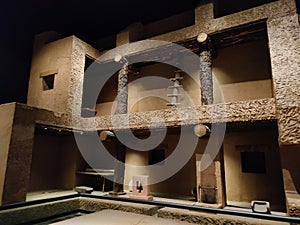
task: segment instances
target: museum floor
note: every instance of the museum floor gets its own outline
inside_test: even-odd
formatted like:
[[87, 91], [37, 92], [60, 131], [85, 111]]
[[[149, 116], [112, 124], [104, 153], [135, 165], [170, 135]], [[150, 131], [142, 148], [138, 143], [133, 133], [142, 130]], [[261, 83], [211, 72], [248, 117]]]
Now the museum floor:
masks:
[[[113, 208], [110, 208], [99, 211], [75, 216], [72, 218], [67, 217], [61, 221], [53, 223], [35, 223], [38, 224], [58, 224], [56, 225], [80, 224], [91, 225], [96, 224], [111, 225], [120, 224], [129, 225], [134, 224], [138, 225], [165, 224], [179, 224], [177, 225], [192, 224], [186, 215], [187, 220], [183, 219], [184, 216], [177, 219], [166, 215], [175, 214], [184, 214], [193, 217], [205, 216], [206, 214], [201, 212], [195, 212], [190, 210], [180, 209], [165, 208], [168, 212], [164, 214], [154, 213], [153, 215], [149, 215], [132, 212], [124, 208], [115, 210]], [[76, 194], [73, 190], [49, 190], [45, 191], [41, 191], [28, 193], [27, 198], [28, 202], [32, 201], [58, 197], [69, 196]], [[243, 221], [243, 224], [268, 224], [272, 225], [289, 224], [289, 223], [270, 221], [260, 219], [248, 218], [238, 216], [224, 215], [215, 215], [226, 221]], [[158, 197], [154, 197], [154, 201], [169, 202], [193, 205], [197, 205], [197, 203], [192, 201]], [[239, 208], [227, 206], [226, 209], [245, 211], [251, 212], [251, 209]], [[101, 196], [108, 194], [105, 192], [95, 191], [90, 195]], [[284, 213], [271, 211], [273, 215], [287, 215]], [[117, 203], [126, 207], [131, 204], [121, 202]], [[145, 205], [146, 209], [150, 209], [152, 207]], [[207, 214], [208, 219], [211, 214]], [[126, 194], [124, 198], [129, 197]], [[198, 225], [198, 221], [196, 221]], [[156, 218], [161, 217], [163, 218]]]

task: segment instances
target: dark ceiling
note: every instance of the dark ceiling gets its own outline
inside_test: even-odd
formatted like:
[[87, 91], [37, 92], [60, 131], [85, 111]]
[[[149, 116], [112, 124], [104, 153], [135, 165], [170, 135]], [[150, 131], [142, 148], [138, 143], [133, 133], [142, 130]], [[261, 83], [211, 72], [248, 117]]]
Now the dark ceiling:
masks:
[[[99, 0], [10, 0], [2, 3], [0, 8], [1, 46], [1, 71], [0, 94], [0, 104], [13, 101], [26, 102], [27, 89], [29, 76], [32, 44], [34, 35], [41, 32], [52, 30], [60, 32], [66, 35], [74, 34], [86, 40], [96, 41], [98, 39], [117, 33], [132, 23], [139, 22], [145, 24], [171, 16], [188, 10], [192, 10], [201, 2], [210, 1], [208, 0], [185, 0], [178, 1], [156, 0], [147, 1], [129, 0], [111, 0], [109, 1]], [[216, 9], [215, 13], [220, 16], [249, 7], [249, 3], [253, 5], [274, 0], [214, 0]]]
[[2, 3], [0, 8], [1, 26], [1, 71], [0, 94], [0, 104], [13, 101], [26, 102], [27, 90], [30, 66], [32, 43], [35, 34], [45, 31], [53, 30], [64, 33], [66, 35], [74, 34], [89, 40], [94, 40], [117, 33], [129, 25], [136, 22], [148, 23], [157, 20], [188, 10], [195, 8], [199, 0], [172, 1], [154, 0], [150, 1], [126, 0], [123, 1], [117, 0], [106, 1], [102, 0], [35, 0], [10, 0]]

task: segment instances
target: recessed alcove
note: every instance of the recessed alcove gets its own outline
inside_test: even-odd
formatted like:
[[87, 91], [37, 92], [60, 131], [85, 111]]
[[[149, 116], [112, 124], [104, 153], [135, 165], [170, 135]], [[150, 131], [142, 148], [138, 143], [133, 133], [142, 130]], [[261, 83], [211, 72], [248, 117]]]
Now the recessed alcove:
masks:
[[[28, 187], [28, 192], [52, 192], [55, 190], [73, 190], [74, 187], [82, 185], [92, 187], [96, 190], [101, 191], [103, 190], [103, 179], [99, 176], [90, 176], [79, 173], [91, 167], [84, 158], [78, 146], [71, 130], [44, 125], [37, 125], [35, 132], [32, 155], [29, 184]], [[114, 154], [115, 149], [113, 141], [108, 143], [104, 143], [107, 149], [112, 151], [111, 154]], [[112, 188], [112, 182], [105, 180], [105, 190], [109, 192]], [[103, 165], [99, 164], [97, 169], [102, 169]], [[82, 132], [80, 135], [88, 135], [90, 134]], [[110, 167], [105, 169], [113, 169], [113, 163]]]
[[[170, 97], [167, 96], [172, 93], [172, 89], [168, 88], [174, 84], [169, 79], [174, 77], [178, 68], [164, 63], [138, 63], [132, 65], [133, 70], [128, 77], [128, 113], [151, 111], [171, 108], [166, 104], [170, 102]], [[116, 112], [117, 100], [118, 73], [114, 73], [105, 84], [99, 94], [96, 107], [97, 116], [107, 115], [111, 115]], [[195, 74], [188, 75], [181, 71], [180, 74], [183, 78], [180, 82], [179, 95], [178, 99], [179, 107], [183, 107], [199, 105], [201, 104], [199, 83]]]
[[236, 45], [229, 46], [225, 48], [218, 49], [218, 53], [216, 57], [213, 61], [214, 94], [214, 103], [230, 102], [250, 100], [269, 98], [273, 97], [272, 77], [271, 72], [270, 60], [267, 39], [263, 37], [262, 39]]

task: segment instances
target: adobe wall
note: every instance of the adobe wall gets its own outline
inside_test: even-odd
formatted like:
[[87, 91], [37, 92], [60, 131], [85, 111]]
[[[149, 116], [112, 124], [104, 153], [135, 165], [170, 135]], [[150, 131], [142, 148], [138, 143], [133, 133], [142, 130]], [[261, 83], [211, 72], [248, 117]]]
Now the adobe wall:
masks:
[[76, 172], [84, 169], [87, 167], [84, 162], [77, 147], [75, 140], [72, 136], [63, 136], [45, 135], [37, 134], [34, 138], [34, 143], [32, 151], [32, 160], [30, 172], [30, 180], [29, 182], [28, 191], [35, 191], [57, 189], [73, 189], [77, 185]]
[[[68, 99], [67, 99], [69, 88], [70, 83], [71, 61], [71, 57], [73, 37], [69, 37], [61, 39], [48, 43], [39, 43], [40, 39], [46, 39], [45, 34], [41, 34], [36, 37], [35, 46], [33, 53], [29, 84], [28, 92], [27, 105], [33, 106], [58, 112], [66, 112], [66, 106]], [[43, 77], [54, 73], [54, 85], [53, 89], [47, 90], [43, 90]]]
[[[91, 46], [75, 37], [76, 36], [70, 36], [65, 38], [52, 41], [47, 43], [50, 34], [46, 33], [42, 33], [36, 37], [32, 61], [28, 93], [28, 105], [53, 111], [57, 113], [72, 113], [74, 107], [77, 111], [81, 109], [81, 103], [82, 95], [78, 96], [78, 100], [74, 101], [75, 88], [81, 94], [80, 87], [82, 89], [85, 60], [85, 56], [88, 55], [93, 58], [97, 58], [99, 56], [99, 52]], [[43, 90], [43, 77], [51, 74], [55, 74], [54, 85], [53, 89], [49, 90]]]
[[[203, 153], [207, 144], [207, 139], [201, 140], [200, 138], [194, 152], [194, 153], [188, 162], [177, 172], [173, 176], [168, 178], [164, 181], [154, 184], [150, 186], [150, 191], [154, 193], [164, 194], [168, 194], [171, 196], [182, 196], [186, 197], [189, 196], [192, 198], [191, 190], [196, 186], [196, 153]], [[147, 166], [149, 158], [149, 152], [135, 151], [127, 148], [126, 157], [126, 164], [134, 166]], [[175, 134], [171, 134], [166, 137], [161, 146], [156, 149], [165, 149], [165, 158], [169, 157], [172, 153], [175, 148], [176, 148], [179, 136]], [[130, 169], [126, 166], [125, 175], [125, 189], [128, 190], [128, 185], [133, 175], [149, 175], [148, 172], [141, 167], [133, 168]], [[186, 134], [189, 135], [195, 135], [193, 134]], [[185, 151], [182, 148], [181, 151]], [[180, 163], [180, 161], [177, 162]]]
[[2, 205], [3, 198], [3, 194], [5, 182], [7, 165], [9, 152], [9, 148], [11, 139], [11, 135], [13, 126], [14, 115], [15, 111], [15, 103], [9, 103], [11, 104], [6, 104], [0, 105], [0, 127], [1, 125], [0, 132], [0, 184], [0, 205]]
[[29, 180], [30, 169], [35, 122], [31, 111], [22, 109], [18, 104], [13, 103], [9, 104], [1, 105], [0, 112], [2, 114], [1, 119], [5, 118], [5, 121], [2, 121], [4, 133], [0, 132], [1, 138], [1, 155], [2, 155], [0, 164], [1, 168], [0, 181], [0, 194], [0, 204], [8, 204], [25, 201], [26, 200], [27, 188]]
[[300, 125], [299, 121], [300, 115], [300, 68], [299, 64], [300, 46], [300, 31], [299, 18], [293, 7], [290, 14], [280, 16], [276, 18], [272, 18], [267, 21], [272, 70], [273, 82], [275, 93], [279, 132], [279, 140], [280, 144], [300, 144]]
[[[227, 202], [228, 205], [242, 204], [240, 206], [246, 206], [250, 207], [250, 202], [253, 200], [261, 200], [270, 202], [272, 210], [283, 211], [285, 210], [284, 205], [284, 193], [280, 161], [280, 154], [277, 139], [277, 132], [271, 129], [266, 130], [260, 129], [256, 129], [254, 130], [236, 131], [228, 132], [225, 137], [223, 145], [224, 151], [225, 178]], [[252, 152], [264, 152], [266, 173], [256, 173], [242, 172], [241, 151]]]

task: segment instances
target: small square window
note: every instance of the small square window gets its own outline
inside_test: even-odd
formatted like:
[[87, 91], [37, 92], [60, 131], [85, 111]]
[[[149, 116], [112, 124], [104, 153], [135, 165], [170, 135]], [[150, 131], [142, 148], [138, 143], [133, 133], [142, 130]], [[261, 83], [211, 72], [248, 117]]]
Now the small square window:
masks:
[[241, 156], [242, 172], [245, 173], [266, 173], [265, 156], [264, 152], [241, 152]]
[[42, 77], [43, 87], [43, 91], [50, 90], [54, 88], [54, 86], [55, 74], [51, 74], [51, 75], [44, 76]]
[[165, 150], [161, 149], [156, 149], [149, 151], [149, 157], [148, 164], [151, 165], [158, 164], [162, 165], [165, 163], [163, 162], [165, 159]]

